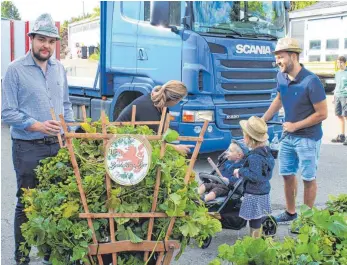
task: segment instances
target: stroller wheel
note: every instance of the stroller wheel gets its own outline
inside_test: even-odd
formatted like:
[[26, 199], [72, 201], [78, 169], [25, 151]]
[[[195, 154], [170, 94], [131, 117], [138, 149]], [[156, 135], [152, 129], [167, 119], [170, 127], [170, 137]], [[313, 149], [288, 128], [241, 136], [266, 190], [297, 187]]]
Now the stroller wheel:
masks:
[[277, 231], [277, 223], [273, 216], [268, 216], [263, 218], [262, 222], [263, 236], [275, 236], [275, 235]]
[[201, 247], [203, 249], [204, 249], [208, 248], [212, 240], [212, 236], [208, 236], [204, 241]]

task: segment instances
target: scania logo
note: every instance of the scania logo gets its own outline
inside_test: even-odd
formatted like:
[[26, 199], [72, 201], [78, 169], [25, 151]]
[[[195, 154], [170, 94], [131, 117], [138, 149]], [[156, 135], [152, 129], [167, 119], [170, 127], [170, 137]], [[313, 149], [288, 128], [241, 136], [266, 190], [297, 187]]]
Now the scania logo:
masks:
[[270, 46], [266, 46], [250, 45], [245, 45], [240, 44], [236, 45], [236, 52], [240, 54], [262, 54], [266, 55], [267, 54], [271, 54]]

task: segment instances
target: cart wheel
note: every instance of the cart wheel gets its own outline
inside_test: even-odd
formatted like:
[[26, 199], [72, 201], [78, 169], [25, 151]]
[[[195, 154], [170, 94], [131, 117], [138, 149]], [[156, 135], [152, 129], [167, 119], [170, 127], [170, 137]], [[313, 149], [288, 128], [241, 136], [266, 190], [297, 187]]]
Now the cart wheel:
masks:
[[203, 249], [204, 249], [208, 248], [212, 240], [212, 236], [208, 236], [204, 241], [201, 247]]
[[275, 235], [277, 231], [277, 223], [273, 216], [266, 216], [268, 217], [264, 217], [262, 221], [262, 226], [263, 232], [262, 230], [263, 236], [275, 236]]

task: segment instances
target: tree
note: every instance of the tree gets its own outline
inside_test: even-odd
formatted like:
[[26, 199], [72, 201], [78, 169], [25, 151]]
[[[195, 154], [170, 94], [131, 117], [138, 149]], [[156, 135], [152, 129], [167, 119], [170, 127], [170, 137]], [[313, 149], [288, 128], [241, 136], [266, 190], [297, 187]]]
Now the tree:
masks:
[[291, 6], [290, 11], [292, 11], [305, 8], [305, 7], [310, 6], [318, 2], [319, 1], [291, 1]]
[[14, 2], [8, 1], [3, 1], [1, 4], [1, 14], [2, 18], [12, 19], [16, 20], [20, 20], [21, 18], [19, 12], [17, 8], [13, 3]]

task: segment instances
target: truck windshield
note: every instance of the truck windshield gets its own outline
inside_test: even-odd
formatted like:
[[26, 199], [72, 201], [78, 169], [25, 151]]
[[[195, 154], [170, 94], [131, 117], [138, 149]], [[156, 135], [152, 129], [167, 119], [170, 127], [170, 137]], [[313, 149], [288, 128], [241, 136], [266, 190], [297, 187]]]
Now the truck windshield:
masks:
[[193, 1], [193, 7], [194, 17], [193, 30], [199, 33], [209, 33], [229, 35], [233, 35], [241, 37], [253, 37], [266, 39], [271, 38], [271, 39], [284, 37], [285, 33], [285, 8], [283, 2], [269, 1], [270, 2], [250, 1]]

